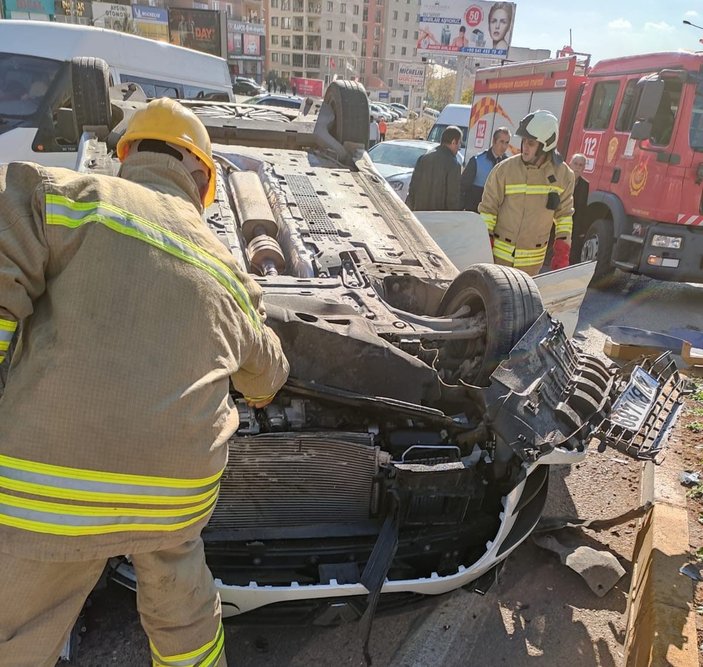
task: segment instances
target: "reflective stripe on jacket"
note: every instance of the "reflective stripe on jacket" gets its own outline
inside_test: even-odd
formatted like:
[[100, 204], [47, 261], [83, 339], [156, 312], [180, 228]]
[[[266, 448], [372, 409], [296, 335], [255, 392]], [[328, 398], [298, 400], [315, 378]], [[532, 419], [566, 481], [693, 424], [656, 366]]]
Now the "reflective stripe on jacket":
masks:
[[[539, 167], [524, 164], [519, 154], [500, 163], [490, 172], [479, 207], [479, 211], [489, 231], [494, 237], [494, 255], [517, 266], [531, 266], [543, 263], [552, 225], [554, 225], [556, 238], [571, 240], [573, 205], [574, 174], [558, 155], [553, 154], [552, 158]], [[549, 193], [557, 194], [555, 211], [547, 208]]]
[[122, 168], [123, 178], [99, 177], [23, 163], [0, 167], [0, 341], [8, 341], [16, 322], [23, 324], [0, 406], [0, 550], [40, 560], [84, 560], [172, 547], [199, 535], [216, 503], [220, 477], [226, 462], [226, 441], [237, 428], [238, 417], [229, 400], [229, 381], [246, 397], [270, 396], [286, 379], [288, 367], [277, 337], [265, 326], [260, 289], [202, 221], [197, 188], [182, 164], [173, 157], [144, 152], [128, 157]]

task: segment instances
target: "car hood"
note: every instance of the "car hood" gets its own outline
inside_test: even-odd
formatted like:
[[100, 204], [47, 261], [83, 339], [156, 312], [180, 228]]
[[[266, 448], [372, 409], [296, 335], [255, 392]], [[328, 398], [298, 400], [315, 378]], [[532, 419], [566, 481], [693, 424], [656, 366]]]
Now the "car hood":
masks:
[[374, 163], [377, 170], [385, 179], [401, 176], [409, 176], [413, 173], [413, 168], [401, 167], [396, 165], [380, 163]]

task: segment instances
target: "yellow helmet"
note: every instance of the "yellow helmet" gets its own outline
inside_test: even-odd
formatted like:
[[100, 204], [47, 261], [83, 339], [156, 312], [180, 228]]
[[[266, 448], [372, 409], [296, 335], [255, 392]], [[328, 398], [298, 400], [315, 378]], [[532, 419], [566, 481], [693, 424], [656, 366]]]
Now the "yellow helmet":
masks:
[[194, 113], [179, 103], [169, 98], [160, 98], [151, 101], [143, 108], [134, 113], [125, 132], [117, 144], [117, 156], [123, 162], [128, 153], [129, 146], [134, 142], [144, 139], [159, 140], [179, 146], [191, 152], [205, 164], [209, 170], [208, 188], [203, 203], [206, 208], [215, 200], [216, 171], [212, 155], [210, 138], [204, 125]]

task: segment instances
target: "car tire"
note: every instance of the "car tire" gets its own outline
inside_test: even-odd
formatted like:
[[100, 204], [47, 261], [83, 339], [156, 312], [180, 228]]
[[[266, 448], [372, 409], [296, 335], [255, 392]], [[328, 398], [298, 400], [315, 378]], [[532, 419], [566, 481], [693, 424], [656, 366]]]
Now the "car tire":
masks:
[[[476, 264], [463, 272], [453, 281], [440, 302], [438, 315], [446, 317], [456, 312], [463, 306], [469, 306], [471, 316], [482, 310], [486, 315], [486, 331], [483, 343], [483, 357], [473, 377], [461, 376], [465, 382], [482, 386], [487, 385], [491, 374], [519, 340], [544, 311], [542, 300], [537, 286], [533, 279], [522, 271], [509, 267], [490, 264]], [[461, 345], [466, 343], [456, 342], [451, 345]], [[451, 356], [456, 356], [456, 348]]]
[[85, 126], [105, 126], [110, 128], [112, 124], [112, 112], [109, 91], [109, 69], [107, 63], [101, 59], [92, 57], [75, 57], [71, 62], [72, 100], [77, 135], [80, 137]]
[[612, 221], [605, 219], [596, 219], [587, 230], [581, 248], [580, 257], [582, 262], [596, 260], [596, 266], [591, 284], [598, 286], [605, 286], [614, 280], [616, 270], [611, 263], [614, 241]]
[[346, 142], [356, 143], [367, 146], [369, 141], [370, 117], [368, 98], [364, 89], [358, 82], [339, 80], [331, 83], [326, 90], [324, 100], [331, 108], [334, 113], [335, 120], [330, 132], [334, 138], [342, 144]]

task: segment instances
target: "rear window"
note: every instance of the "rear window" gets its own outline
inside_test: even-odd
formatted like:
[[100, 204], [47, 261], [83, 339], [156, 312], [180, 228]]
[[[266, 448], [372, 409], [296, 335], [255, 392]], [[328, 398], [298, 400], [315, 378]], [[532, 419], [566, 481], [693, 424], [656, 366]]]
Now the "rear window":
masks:
[[[431, 129], [426, 140], [430, 141], [441, 142], [441, 136], [443, 132], [450, 125], [444, 124], [439, 124], [435, 123]], [[468, 130], [467, 126], [460, 128], [462, 132], [462, 147], [466, 146]]]
[[62, 64], [58, 61], [16, 54], [0, 53], [0, 115], [26, 117], [34, 115], [40, 107]]
[[382, 142], [375, 145], [369, 152], [370, 157], [375, 163], [392, 165], [400, 167], [414, 168], [418, 158], [427, 152], [426, 147], [403, 146], [395, 144], [391, 144]]

